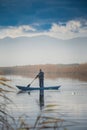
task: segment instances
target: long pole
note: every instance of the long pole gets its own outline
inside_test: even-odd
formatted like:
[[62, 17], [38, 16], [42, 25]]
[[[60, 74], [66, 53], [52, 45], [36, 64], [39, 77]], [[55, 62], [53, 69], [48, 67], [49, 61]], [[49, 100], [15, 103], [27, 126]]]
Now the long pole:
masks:
[[37, 77], [35, 77], [30, 84], [27, 85], [27, 87], [31, 87], [30, 86], [34, 81], [36, 78]]

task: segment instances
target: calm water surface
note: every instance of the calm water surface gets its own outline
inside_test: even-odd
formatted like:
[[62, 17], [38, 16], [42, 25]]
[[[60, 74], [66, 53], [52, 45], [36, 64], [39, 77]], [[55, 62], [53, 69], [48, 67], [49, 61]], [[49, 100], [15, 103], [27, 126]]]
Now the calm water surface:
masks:
[[[18, 120], [19, 118], [17, 117], [23, 117], [25, 120], [26, 124], [27, 124], [32, 127], [35, 125], [36, 127], [37, 125], [37, 129], [42, 128], [43, 130], [47, 128], [48, 129], [53, 129], [57, 127], [58, 130], [87, 130], [87, 82], [80, 81], [78, 80], [59, 78], [54, 80], [50, 79], [45, 79], [45, 86], [52, 86], [61, 85], [61, 88], [58, 90], [49, 90], [44, 91], [44, 97], [40, 97], [40, 95], [39, 91], [33, 91], [29, 93], [22, 93], [18, 94], [19, 91], [18, 90], [16, 87], [16, 85], [22, 85], [26, 86], [34, 79], [18, 76], [7, 76], [8, 79], [9, 77], [12, 81], [8, 83], [16, 88], [16, 89], [15, 93], [10, 93], [9, 97], [13, 100], [14, 104], [8, 104], [9, 112]], [[37, 80], [30, 86], [38, 86], [38, 80]], [[36, 121], [36, 125], [35, 123]]]

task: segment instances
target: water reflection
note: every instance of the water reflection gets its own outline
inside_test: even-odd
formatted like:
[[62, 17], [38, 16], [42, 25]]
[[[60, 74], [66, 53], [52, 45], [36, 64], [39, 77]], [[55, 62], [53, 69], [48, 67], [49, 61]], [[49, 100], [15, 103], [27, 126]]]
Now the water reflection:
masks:
[[39, 97], [40, 109], [41, 111], [43, 109], [44, 105], [44, 90], [40, 90]]
[[[40, 110], [43, 110], [44, 106], [44, 90], [40, 90], [39, 93], [39, 104]], [[26, 92], [22, 91], [18, 91], [17, 94], [21, 94], [28, 93], [28, 95], [31, 95], [31, 92], [30, 91]]]

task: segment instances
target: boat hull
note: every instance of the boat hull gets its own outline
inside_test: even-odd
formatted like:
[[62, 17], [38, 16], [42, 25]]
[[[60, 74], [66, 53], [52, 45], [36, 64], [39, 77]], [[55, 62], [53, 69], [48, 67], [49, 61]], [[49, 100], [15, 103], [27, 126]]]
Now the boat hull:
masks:
[[61, 87], [59, 86], [54, 86], [39, 88], [41, 87], [31, 87], [19, 86], [17, 85], [16, 87], [21, 90], [23, 91], [27, 91], [38, 90], [57, 90]]

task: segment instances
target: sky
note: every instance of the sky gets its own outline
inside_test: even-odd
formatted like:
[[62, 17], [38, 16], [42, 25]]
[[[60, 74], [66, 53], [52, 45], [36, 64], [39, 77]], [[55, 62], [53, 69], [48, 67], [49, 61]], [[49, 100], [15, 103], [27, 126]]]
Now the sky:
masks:
[[[65, 64], [70, 63], [83, 63], [87, 62], [87, 53], [85, 48], [87, 47], [86, 45], [87, 37], [87, 1], [85, 0], [32, 0], [0, 0], [0, 62], [1, 60], [0, 66], [18, 65], [35, 64], [39, 64], [54, 63], [52, 64], [63, 63]], [[24, 37], [26, 37], [26, 39], [20, 43], [20, 40]], [[54, 39], [55, 39], [55, 44], [50, 42]], [[20, 45], [21, 50], [19, 50], [19, 43]], [[81, 53], [77, 50], [81, 50], [82, 47], [82, 49]], [[33, 41], [29, 41], [32, 37]], [[74, 40], [74, 39], [78, 39], [79, 40]], [[13, 44], [11, 45], [10, 41]], [[12, 38], [12, 41], [11, 40], [11, 39], [8, 38]], [[82, 38], [83, 40], [80, 39]], [[7, 43], [6, 41], [7, 38]], [[41, 41], [43, 40], [44, 42]], [[14, 51], [9, 51], [12, 50]]]

